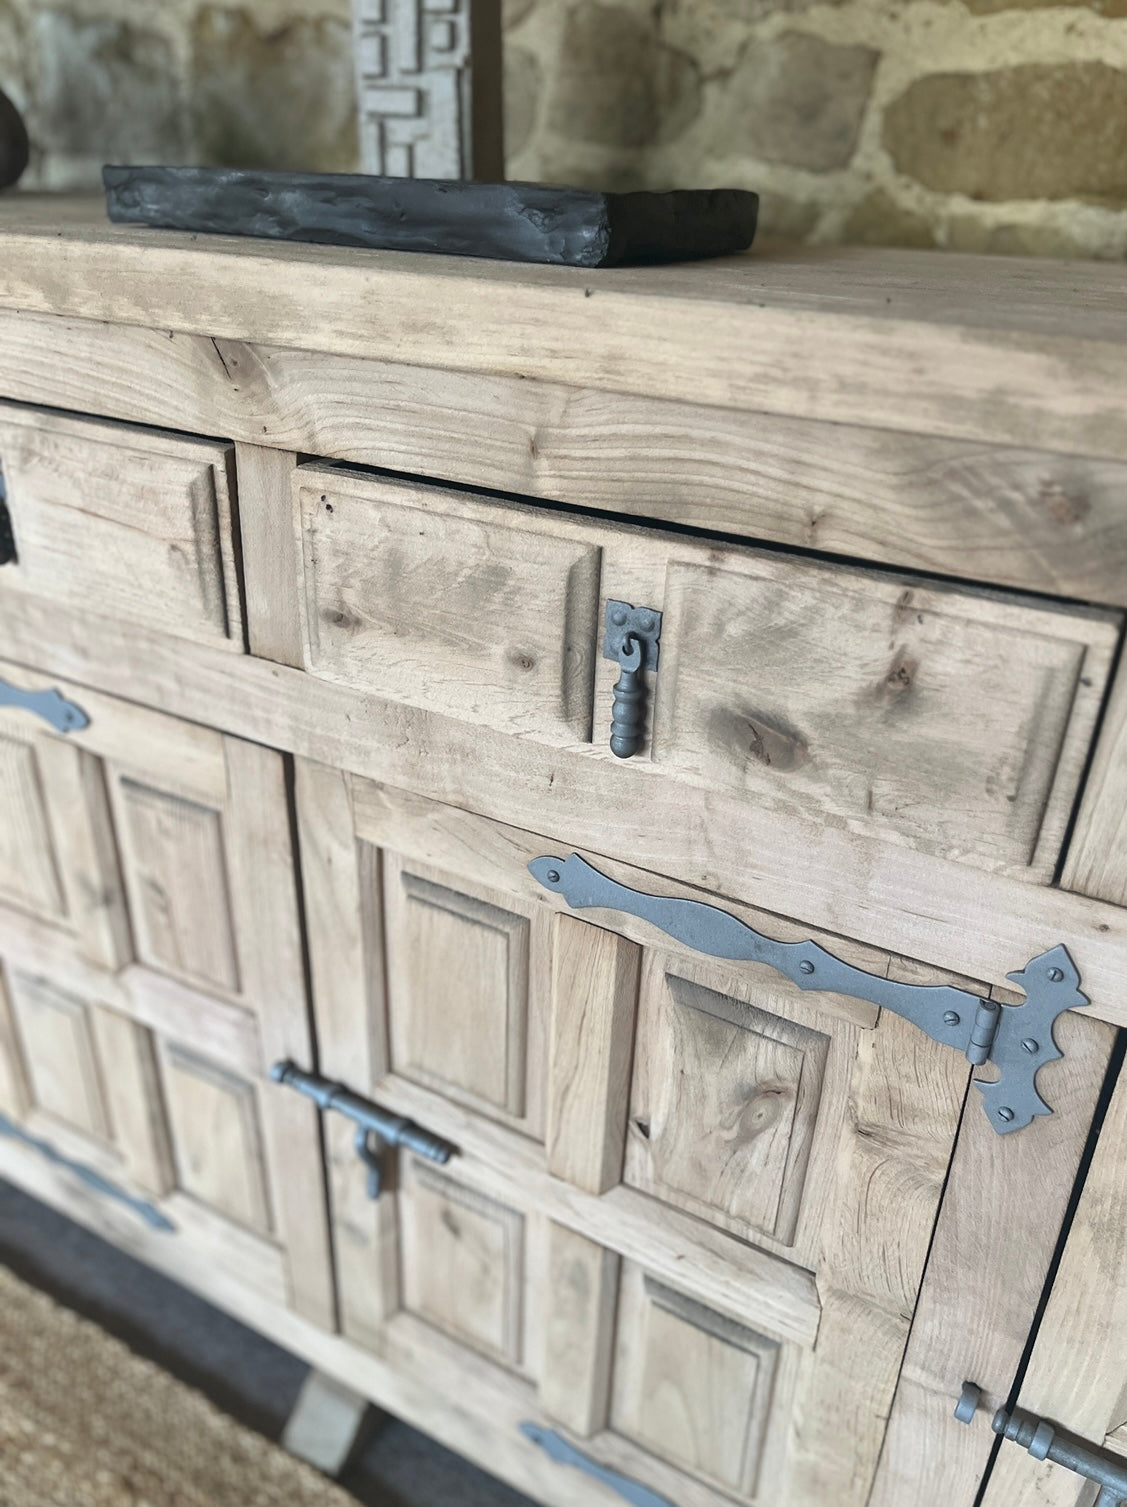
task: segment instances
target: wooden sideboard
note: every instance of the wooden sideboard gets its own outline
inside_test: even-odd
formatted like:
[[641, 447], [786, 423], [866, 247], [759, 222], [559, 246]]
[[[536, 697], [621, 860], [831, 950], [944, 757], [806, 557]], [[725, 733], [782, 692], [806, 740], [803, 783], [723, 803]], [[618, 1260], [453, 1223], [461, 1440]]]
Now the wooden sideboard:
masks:
[[[1112, 1452], [1127, 1452], [1126, 1089], [1116, 1029], [1127, 1021], [1127, 679], [1118, 664], [1127, 600], [1127, 323], [1120, 267], [837, 249], [764, 252], [716, 263], [596, 273], [111, 229], [91, 202], [12, 197], [0, 214], [0, 1172], [549, 1505], [969, 1507], [1062, 1507], [1086, 1499], [1079, 1478], [993, 1439], [991, 1409], [1016, 1403]], [[1023, 1044], [1050, 1112], [1023, 1124], [941, 1027], [969, 1001], [1003, 1033], [1027, 1006], [1013, 975], [1058, 946], [1090, 1003]], [[606, 652], [616, 602], [657, 626], [639, 749], [619, 759], [608, 742], [622, 659]], [[385, 1116], [383, 1139], [282, 1082], [281, 1063], [342, 1086]], [[626, 892], [712, 909], [573, 903], [574, 854]], [[769, 940], [755, 956], [700, 945], [718, 911]], [[898, 984], [962, 991], [936, 995], [928, 1032], [900, 1014]], [[969, 1426], [953, 1415], [966, 1380], [984, 1396]]]

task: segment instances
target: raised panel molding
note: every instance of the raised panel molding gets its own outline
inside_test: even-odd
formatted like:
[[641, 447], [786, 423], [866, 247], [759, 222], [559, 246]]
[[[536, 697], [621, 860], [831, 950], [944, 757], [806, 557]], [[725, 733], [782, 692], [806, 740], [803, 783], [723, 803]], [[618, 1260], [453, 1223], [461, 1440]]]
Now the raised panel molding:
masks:
[[86, 1002], [45, 980], [12, 970], [8, 978], [34, 1104], [57, 1119], [98, 1140], [109, 1140], [111, 1128], [104, 1089]]
[[625, 1266], [621, 1284], [610, 1426], [660, 1456], [744, 1497], [753, 1495], [772, 1402], [780, 1348], [778, 1343], [651, 1278], [637, 1267]]
[[240, 974], [232, 925], [230, 892], [220, 816], [215, 810], [123, 777], [118, 784], [119, 802], [124, 819], [123, 848], [124, 867], [139, 954], [146, 962], [232, 993], [240, 991]]
[[529, 998], [529, 923], [527, 918], [401, 869], [393, 882], [399, 893], [392, 899], [395, 918], [389, 926], [388, 947], [391, 962], [390, 1012], [393, 1067], [407, 1076], [519, 1119], [525, 1113]]
[[829, 1046], [828, 1036], [666, 970], [659, 959], [647, 958], [639, 1016], [625, 1176], [626, 1181], [746, 1237], [758, 1231], [788, 1243], [794, 1237], [821, 1099]]
[[0, 734], [0, 895], [16, 904], [48, 919], [60, 917], [65, 913], [65, 903], [34, 745]]
[[256, 1094], [254, 1085], [195, 1053], [164, 1042], [162, 1049], [163, 1081], [179, 1187], [219, 1213], [261, 1233], [270, 1233], [272, 1221]]
[[411, 1159], [404, 1168], [401, 1199], [401, 1269], [404, 1307], [485, 1355], [516, 1369], [524, 1364], [524, 1217], [518, 1212]]

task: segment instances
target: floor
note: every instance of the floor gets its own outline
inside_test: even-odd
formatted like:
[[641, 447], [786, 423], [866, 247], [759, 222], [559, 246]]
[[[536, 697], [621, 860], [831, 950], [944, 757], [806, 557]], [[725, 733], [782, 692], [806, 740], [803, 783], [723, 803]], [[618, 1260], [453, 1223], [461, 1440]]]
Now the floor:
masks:
[[[131, 1346], [200, 1390], [238, 1419], [273, 1439], [278, 1439], [307, 1371], [304, 1363], [208, 1304], [0, 1180], [0, 1262], [78, 1312], [96, 1320]], [[535, 1507], [529, 1500], [397, 1420], [384, 1416], [340, 1482], [362, 1503], [378, 1507]]]

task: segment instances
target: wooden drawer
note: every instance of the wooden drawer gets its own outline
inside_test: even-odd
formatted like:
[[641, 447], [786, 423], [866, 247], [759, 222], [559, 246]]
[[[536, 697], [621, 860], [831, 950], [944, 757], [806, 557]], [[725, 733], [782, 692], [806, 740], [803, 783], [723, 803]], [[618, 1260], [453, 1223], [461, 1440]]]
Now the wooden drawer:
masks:
[[[632, 805], [689, 800], [706, 823], [710, 803], [852, 833], [1043, 883], [1051, 880], [1080, 782], [1120, 626], [1119, 615], [967, 590], [739, 546], [721, 545], [332, 468], [309, 467], [295, 473], [295, 505], [302, 543], [304, 660], [311, 674], [411, 706], [554, 747], [560, 759], [614, 761], [607, 742], [617, 664], [603, 657], [603, 618], [609, 599], [652, 608], [664, 615], [647, 738], [622, 786]], [[640, 790], [636, 770], [654, 783]]]
[[64, 605], [199, 643], [242, 651], [244, 639], [232, 517], [233, 447], [126, 425], [68, 418], [0, 403], [0, 477], [17, 558], [0, 567], [0, 590], [30, 593]]

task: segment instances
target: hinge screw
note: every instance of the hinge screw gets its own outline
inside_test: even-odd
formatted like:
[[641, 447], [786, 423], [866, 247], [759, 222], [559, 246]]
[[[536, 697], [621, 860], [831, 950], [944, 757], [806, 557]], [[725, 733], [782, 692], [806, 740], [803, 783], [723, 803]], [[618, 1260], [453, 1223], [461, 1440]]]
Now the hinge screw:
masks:
[[946, 1011], [943, 1018], [945, 1024], [952, 1027], [959, 1025], [961, 1018], [957, 1012], [953, 1011]]
[[999, 1118], [1008, 1123], [1012, 1121], [1015, 1117], [1013, 1109], [1009, 1107], [1003, 1106], [997, 1110]]
[[1034, 1038], [1026, 1038], [1021, 1042], [1023, 1050], [1030, 1054], [1035, 1054], [1039, 1049], [1039, 1044]]
[[1048, 972], [1048, 976], [1049, 980], [1055, 983], [1063, 980], [1064, 976], [1063, 970], [1058, 967], [1053, 967]]
[[560, 882], [560, 873], [555, 870], [549, 870], [546, 876], [548, 881], [554, 884]]
[[808, 960], [802, 960], [799, 965], [800, 971], [804, 974], [808, 975], [814, 973], [815, 969], [814, 963]]

